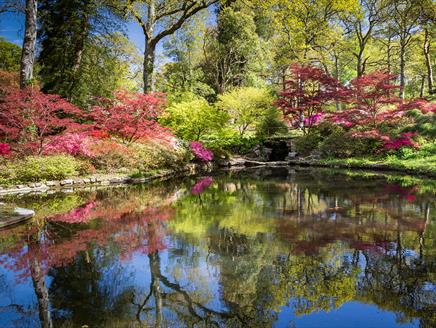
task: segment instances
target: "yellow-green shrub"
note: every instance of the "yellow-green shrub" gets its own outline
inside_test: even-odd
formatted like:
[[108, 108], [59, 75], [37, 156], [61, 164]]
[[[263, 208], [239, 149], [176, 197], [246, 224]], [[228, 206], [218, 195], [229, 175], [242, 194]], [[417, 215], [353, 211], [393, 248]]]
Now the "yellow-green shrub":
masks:
[[30, 156], [7, 165], [7, 171], [5, 175], [3, 175], [4, 182], [33, 182], [49, 180], [60, 180], [77, 174], [77, 171], [80, 167], [80, 162], [73, 157], [68, 155], [54, 155], [50, 156]]

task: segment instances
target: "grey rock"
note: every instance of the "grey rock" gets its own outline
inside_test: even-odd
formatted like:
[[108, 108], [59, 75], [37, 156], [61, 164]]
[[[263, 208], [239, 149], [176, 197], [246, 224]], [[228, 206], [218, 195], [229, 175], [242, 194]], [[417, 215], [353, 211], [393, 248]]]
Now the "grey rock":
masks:
[[61, 181], [60, 180], [60, 185], [63, 186], [67, 185], [71, 185], [73, 184], [73, 180], [71, 179], [66, 179]]
[[29, 187], [26, 185], [16, 185], [16, 188], [19, 189], [26, 189]]

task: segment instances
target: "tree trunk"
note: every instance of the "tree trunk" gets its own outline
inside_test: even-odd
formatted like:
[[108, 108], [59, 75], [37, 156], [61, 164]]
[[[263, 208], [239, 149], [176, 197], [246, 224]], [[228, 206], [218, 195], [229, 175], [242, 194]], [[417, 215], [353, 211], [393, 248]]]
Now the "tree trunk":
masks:
[[152, 293], [155, 299], [155, 312], [156, 320], [155, 327], [161, 327], [162, 321], [162, 315], [163, 305], [162, 292], [160, 284], [160, 278], [161, 274], [160, 267], [160, 257], [158, 252], [156, 252], [148, 255], [149, 259], [150, 268], [151, 276], [151, 283]]
[[426, 77], [424, 74], [421, 78], [420, 93], [419, 97], [422, 98], [423, 98], [424, 94], [425, 81]]
[[32, 82], [33, 76], [33, 71], [35, 56], [35, 51], [37, 31], [37, 0], [26, 0], [25, 32], [24, 37], [21, 57], [20, 70], [20, 88], [24, 88], [30, 83]]
[[156, 45], [153, 39], [154, 28], [156, 23], [156, 4], [155, 0], [148, 1], [147, 10], [147, 23], [143, 26], [145, 38], [144, 53], [143, 71], [144, 93], [152, 92], [155, 91], [155, 78], [154, 73], [155, 55], [155, 51]]
[[[338, 56], [335, 52], [334, 57], [334, 63], [335, 67], [334, 72], [334, 76], [339, 82], [339, 74], [340, 76], [339, 69], [339, 61]], [[335, 106], [337, 111], [340, 111], [341, 109], [341, 105], [340, 101], [336, 99], [335, 102]]]
[[436, 93], [436, 91], [433, 87], [434, 84], [433, 79], [433, 70], [431, 62], [430, 51], [431, 40], [430, 40], [429, 36], [429, 32], [427, 28], [423, 30], [425, 34], [423, 50], [426, 64], [427, 72], [428, 90], [429, 94], [433, 94]]
[[147, 39], [146, 41], [144, 54], [143, 71], [144, 93], [153, 92], [155, 91], [155, 76], [154, 72], [155, 54], [155, 46], [153, 45], [147, 44]]
[[400, 89], [399, 94], [400, 98], [404, 100], [405, 98], [405, 46], [401, 45], [400, 48]]
[[51, 318], [51, 314], [49, 308], [49, 297], [47, 288], [39, 259], [35, 257], [36, 258], [31, 259], [30, 270], [35, 293], [38, 301], [38, 306], [40, 322], [42, 328], [52, 328], [53, 324]]
[[81, 10], [83, 11], [80, 23], [80, 31], [75, 42], [73, 63], [72, 70], [72, 81], [70, 89], [70, 96], [71, 98], [71, 93], [74, 89], [78, 78], [78, 72], [80, 68], [82, 60], [84, 50], [85, 46], [85, 42], [88, 36], [89, 28], [90, 3], [89, 1]]
[[391, 66], [392, 66], [391, 60], [392, 56], [392, 51], [391, 38], [389, 35], [387, 46], [387, 73], [390, 74], [391, 74], [392, 70]]
[[356, 68], [357, 76], [358, 77], [362, 76], [364, 74], [363, 63], [363, 50], [362, 47], [359, 51], [359, 52], [356, 57], [357, 57], [357, 64]]

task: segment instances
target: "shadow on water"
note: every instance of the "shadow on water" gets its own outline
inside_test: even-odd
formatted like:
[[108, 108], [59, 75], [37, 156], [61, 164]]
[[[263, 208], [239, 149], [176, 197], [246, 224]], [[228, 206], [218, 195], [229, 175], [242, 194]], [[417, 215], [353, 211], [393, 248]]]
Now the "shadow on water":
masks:
[[430, 181], [425, 185], [411, 178], [363, 173], [323, 170], [294, 171], [287, 168], [264, 169], [222, 173], [221, 174], [147, 186], [135, 186], [69, 194], [37, 195], [11, 199], [15, 205], [35, 209], [36, 214], [33, 222], [0, 233], [0, 327], [73, 327], [85, 325], [92, 327], [137, 327], [144, 326], [167, 327], [282, 327], [350, 327], [436, 327], [436, 222], [436, 183]]

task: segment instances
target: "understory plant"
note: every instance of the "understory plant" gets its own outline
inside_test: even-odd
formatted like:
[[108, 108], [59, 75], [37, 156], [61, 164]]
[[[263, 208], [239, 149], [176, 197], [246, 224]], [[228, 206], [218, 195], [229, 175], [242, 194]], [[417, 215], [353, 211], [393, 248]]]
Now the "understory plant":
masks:
[[213, 153], [210, 149], [205, 148], [201, 142], [194, 141], [190, 143], [190, 145], [191, 149], [196, 159], [204, 162], [208, 162], [213, 160]]

